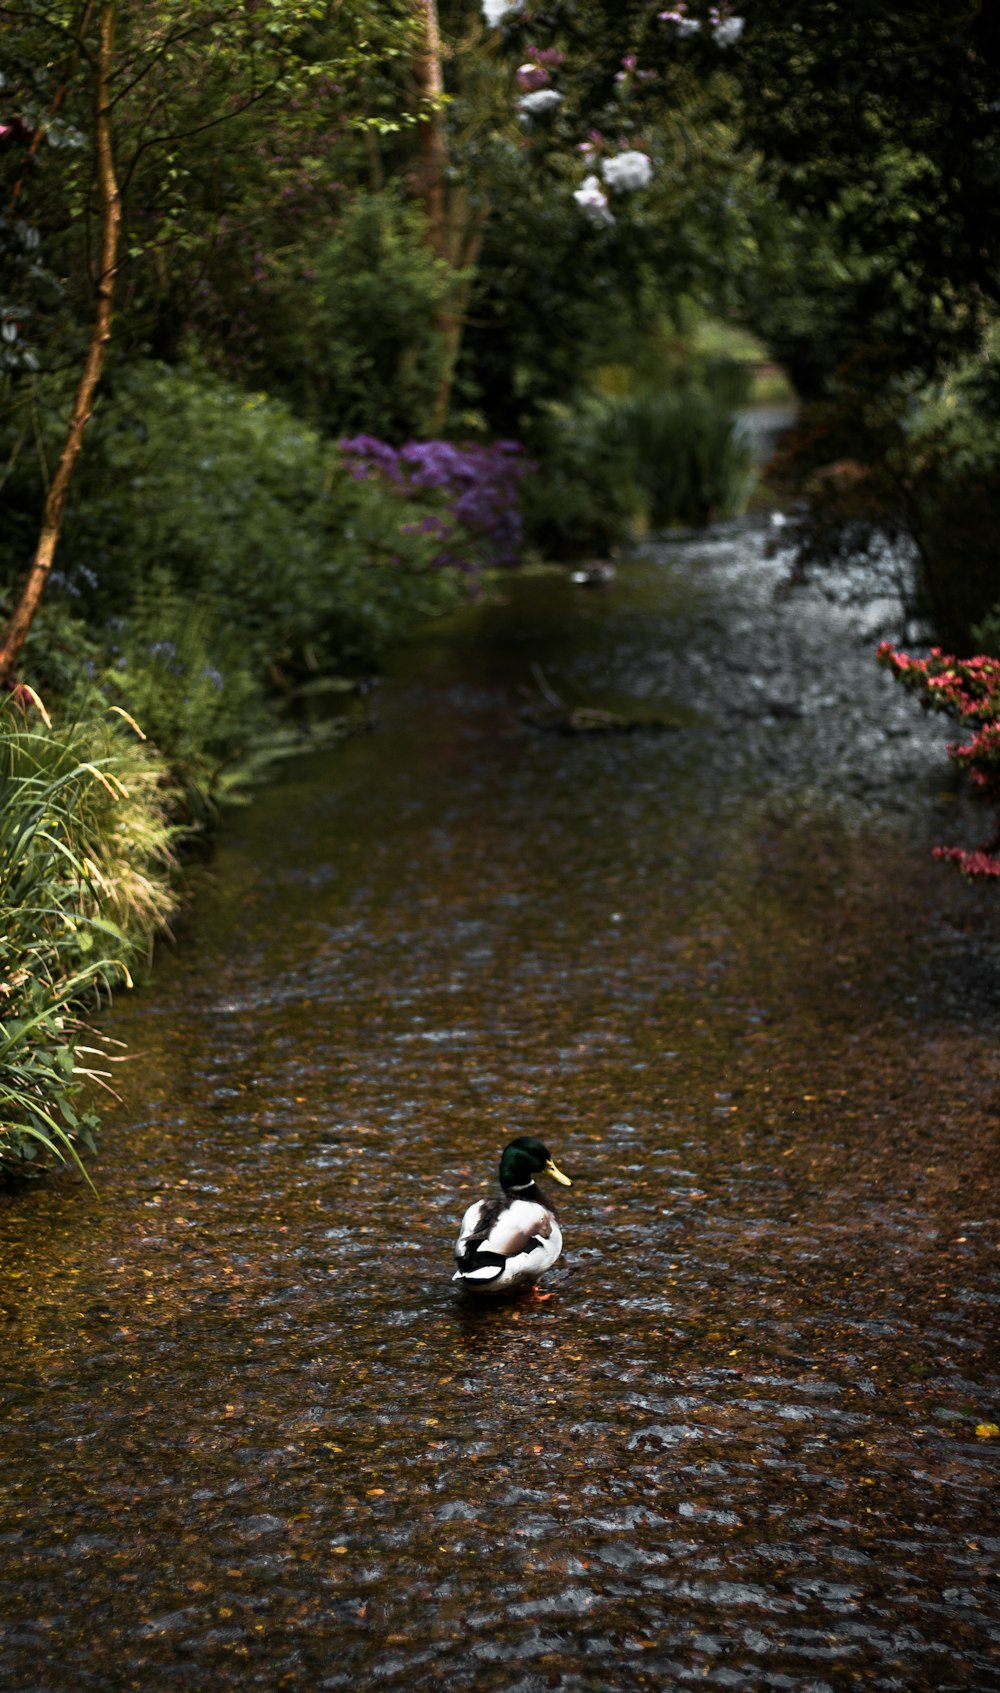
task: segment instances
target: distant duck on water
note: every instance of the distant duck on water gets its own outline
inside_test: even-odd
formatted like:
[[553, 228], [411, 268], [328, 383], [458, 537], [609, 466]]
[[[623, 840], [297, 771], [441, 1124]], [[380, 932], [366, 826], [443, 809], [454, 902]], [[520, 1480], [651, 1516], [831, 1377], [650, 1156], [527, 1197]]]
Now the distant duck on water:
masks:
[[591, 560], [582, 564], [571, 573], [570, 580], [574, 585], [590, 587], [609, 585], [616, 577], [616, 568], [614, 563], [608, 560]]
[[534, 1179], [541, 1173], [568, 1187], [572, 1182], [557, 1168], [543, 1143], [530, 1135], [513, 1139], [501, 1155], [499, 1177], [504, 1197], [476, 1201], [464, 1215], [455, 1249], [456, 1269], [453, 1280], [477, 1295], [497, 1296], [534, 1283], [558, 1258], [562, 1249], [562, 1237], [553, 1202]]

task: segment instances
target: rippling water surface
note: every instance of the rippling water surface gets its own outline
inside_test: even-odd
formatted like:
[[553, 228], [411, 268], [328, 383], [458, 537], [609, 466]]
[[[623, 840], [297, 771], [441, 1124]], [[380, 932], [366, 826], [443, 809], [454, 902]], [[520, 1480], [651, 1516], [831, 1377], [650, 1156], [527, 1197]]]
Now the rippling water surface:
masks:
[[[64, 1180], [6, 1204], [0, 1260], [5, 1393], [0, 1551], [0, 1684], [16, 1690], [461, 1687], [498, 1693], [647, 1688], [987, 1690], [1000, 1687], [996, 1473], [996, 1154], [1000, 935], [990, 905], [927, 862], [928, 829], [952, 827], [938, 749], [946, 736], [876, 672], [843, 613], [773, 596], [778, 574], [750, 529], [658, 550], [594, 593], [545, 576], [513, 583], [508, 604], [470, 610], [402, 657], [380, 695], [378, 732], [296, 765], [228, 825], [174, 949], [107, 1025], [136, 1052], [96, 1170], [99, 1200]], [[540, 1134], [575, 1182], [560, 1200], [566, 1248], [540, 1299], [469, 1309], [450, 1286], [450, 1249], [461, 1210], [492, 1185], [499, 1149], [516, 1132]], [[622, 708], [670, 726], [604, 737], [539, 733], [520, 714], [534, 664], [567, 701]]]

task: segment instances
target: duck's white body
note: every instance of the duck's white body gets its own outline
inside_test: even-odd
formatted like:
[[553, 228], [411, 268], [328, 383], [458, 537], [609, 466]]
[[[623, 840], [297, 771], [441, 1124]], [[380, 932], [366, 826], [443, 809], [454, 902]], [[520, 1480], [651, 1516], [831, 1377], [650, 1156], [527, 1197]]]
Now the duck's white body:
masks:
[[563, 1237], [554, 1211], [546, 1204], [543, 1192], [533, 1182], [523, 1197], [507, 1195], [502, 1199], [476, 1201], [464, 1215], [455, 1249], [457, 1268], [453, 1279], [479, 1295], [496, 1296], [535, 1282], [560, 1257]]

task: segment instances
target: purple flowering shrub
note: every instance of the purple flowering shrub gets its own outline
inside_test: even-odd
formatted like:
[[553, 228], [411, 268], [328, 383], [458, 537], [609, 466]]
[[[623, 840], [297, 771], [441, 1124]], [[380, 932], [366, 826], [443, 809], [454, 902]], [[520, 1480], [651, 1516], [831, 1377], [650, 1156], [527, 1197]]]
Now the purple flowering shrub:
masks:
[[441, 512], [426, 514], [415, 524], [403, 525], [404, 533], [413, 530], [437, 536], [441, 544], [432, 561], [437, 568], [455, 567], [471, 574], [484, 566], [514, 566], [520, 555], [522, 525], [518, 484], [530, 466], [517, 442], [501, 440], [488, 445], [469, 443], [458, 445], [442, 439], [411, 441], [398, 449], [372, 436], [363, 434], [338, 440], [338, 448], [352, 461], [351, 474], [356, 480], [377, 481], [403, 496], [440, 496]]

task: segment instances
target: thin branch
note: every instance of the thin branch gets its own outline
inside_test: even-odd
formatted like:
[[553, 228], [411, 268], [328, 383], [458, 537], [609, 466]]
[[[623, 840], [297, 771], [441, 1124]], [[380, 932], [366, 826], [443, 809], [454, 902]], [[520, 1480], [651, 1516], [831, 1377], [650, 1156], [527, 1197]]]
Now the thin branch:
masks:
[[126, 183], [130, 181], [141, 155], [156, 147], [169, 145], [206, 132], [240, 116], [258, 104], [281, 85], [276, 81], [267, 85], [258, 93], [252, 96], [241, 106], [192, 128], [161, 136], [156, 136], [143, 143], [136, 149], [126, 170], [124, 179]]
[[[112, 110], [143, 80], [165, 51], [178, 46], [203, 32], [209, 25], [204, 21], [197, 23], [192, 23], [189, 27], [176, 29], [174, 33], [168, 34], [149, 52], [142, 69], [135, 73], [124, 86], [117, 86], [109, 105]], [[238, 8], [233, 8], [231, 12], [223, 15], [239, 17], [240, 13]], [[199, 71], [204, 63], [204, 59], [197, 59]], [[119, 76], [126, 74], [124, 65], [119, 72]], [[218, 15], [211, 22], [221, 21]]]

